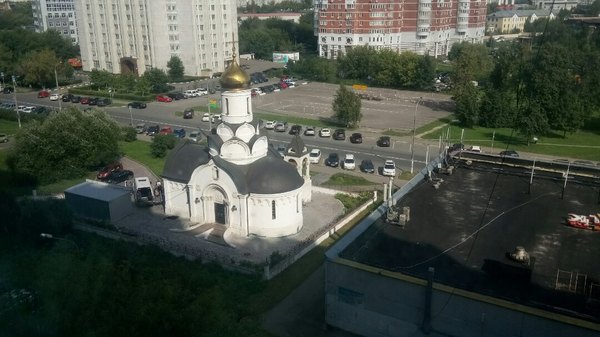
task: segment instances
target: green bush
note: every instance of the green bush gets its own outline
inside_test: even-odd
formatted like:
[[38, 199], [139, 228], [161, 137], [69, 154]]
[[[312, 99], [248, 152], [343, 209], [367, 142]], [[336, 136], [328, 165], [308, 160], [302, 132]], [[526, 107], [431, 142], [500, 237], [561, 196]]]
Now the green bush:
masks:
[[156, 95], [140, 95], [133, 93], [114, 93], [111, 95], [108, 91], [100, 90], [96, 90], [90, 87], [81, 87], [79, 88], [75, 88], [69, 89], [69, 93], [79, 95], [101, 97], [105, 97], [110, 98], [127, 100], [136, 101], [152, 101]]
[[344, 206], [346, 212], [356, 209], [357, 207], [365, 202], [372, 197], [371, 192], [363, 192], [356, 196], [352, 196], [347, 194], [339, 193], [335, 195], [336, 199], [340, 200]]
[[162, 158], [166, 156], [168, 150], [174, 148], [177, 141], [177, 138], [171, 135], [155, 135], [152, 141], [151, 148], [151, 153], [153, 157], [158, 158]]
[[[25, 113], [21, 113], [20, 118], [22, 123], [28, 122], [32, 120], [40, 120], [38, 121], [44, 120], [47, 116], [47, 114]], [[2, 119], [12, 121], [17, 121], [17, 114], [15, 111], [7, 109], [0, 109], [0, 119]]]
[[136, 140], [137, 140], [137, 133], [135, 128], [131, 126], [123, 126], [122, 128], [122, 132], [123, 140], [126, 142], [132, 142]]

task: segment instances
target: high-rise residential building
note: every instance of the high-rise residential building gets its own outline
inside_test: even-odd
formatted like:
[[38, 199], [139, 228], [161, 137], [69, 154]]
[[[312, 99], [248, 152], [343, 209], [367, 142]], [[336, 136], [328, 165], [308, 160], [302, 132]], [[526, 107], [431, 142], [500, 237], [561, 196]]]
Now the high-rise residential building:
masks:
[[42, 32], [51, 29], [56, 30], [60, 34], [70, 39], [74, 44], [78, 44], [78, 39], [77, 22], [75, 12], [74, 0], [32, 0], [32, 9], [34, 20], [34, 25], [37, 32]]
[[186, 75], [199, 76], [211, 75], [217, 72], [222, 72], [232, 57], [233, 43], [237, 47], [237, 12], [235, 0], [76, 0], [76, 10], [79, 26], [79, 39], [83, 66], [83, 70], [104, 70], [114, 73], [132, 73], [140, 75], [150, 68], [167, 69], [167, 63], [172, 56], [178, 56], [183, 63]]
[[400, 52], [411, 51], [422, 55], [427, 54], [435, 57], [448, 54], [452, 44], [463, 41], [482, 42], [484, 38], [486, 19], [486, 0], [315, 0], [315, 33], [318, 37], [318, 51], [320, 56], [328, 58], [336, 58], [338, 54], [344, 53], [356, 46], [368, 46], [378, 49], [390, 49]]

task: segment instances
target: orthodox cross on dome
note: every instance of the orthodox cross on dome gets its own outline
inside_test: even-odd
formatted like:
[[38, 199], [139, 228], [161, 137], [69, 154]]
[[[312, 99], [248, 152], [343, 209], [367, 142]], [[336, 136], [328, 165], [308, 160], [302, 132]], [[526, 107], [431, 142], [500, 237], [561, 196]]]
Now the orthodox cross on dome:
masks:
[[235, 62], [236, 62], [236, 52], [235, 37], [235, 33], [232, 33], [232, 61]]
[[249, 86], [250, 78], [247, 74], [239, 65], [236, 60], [235, 36], [232, 33], [232, 47], [233, 57], [232, 61], [225, 71], [222, 75], [220, 80], [221, 84], [225, 89], [234, 90], [245, 89]]

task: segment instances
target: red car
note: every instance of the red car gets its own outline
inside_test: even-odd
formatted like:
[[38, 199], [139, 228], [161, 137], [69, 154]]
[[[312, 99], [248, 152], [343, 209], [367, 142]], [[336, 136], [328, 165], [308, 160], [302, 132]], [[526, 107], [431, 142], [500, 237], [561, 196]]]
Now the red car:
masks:
[[287, 89], [288, 87], [287, 83], [285, 81], [281, 81], [279, 84], [282, 90], [283, 89]]
[[50, 96], [50, 94], [48, 91], [44, 90], [43, 90], [38, 93], [38, 98], [46, 98]]
[[159, 134], [162, 135], [169, 135], [173, 133], [172, 129], [170, 128], [172, 127], [164, 127], [160, 130]]
[[100, 170], [97, 176], [97, 179], [102, 180], [103, 180], [107, 179], [110, 174], [114, 171], [119, 171], [123, 169], [123, 165], [119, 162], [115, 162], [105, 166], [105, 167]]
[[169, 97], [164, 95], [159, 95], [155, 97], [158, 102], [172, 102], [172, 98]]
[[89, 104], [90, 100], [90, 98], [88, 97], [83, 97], [80, 99], [80, 103], [83, 104]]

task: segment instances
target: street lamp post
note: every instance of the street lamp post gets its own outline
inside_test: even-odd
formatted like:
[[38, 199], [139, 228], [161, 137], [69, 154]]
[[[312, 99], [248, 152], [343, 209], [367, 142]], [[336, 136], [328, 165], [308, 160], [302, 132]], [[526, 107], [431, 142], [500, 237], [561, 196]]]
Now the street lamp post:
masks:
[[12, 75], [13, 89], [13, 96], [15, 105], [16, 113], [17, 111], [17, 115], [18, 125], [20, 129], [21, 127], [20, 112], [18, 108], [18, 105], [16, 91], [16, 79], [15, 75]]
[[5, 85], [4, 80], [4, 72], [0, 72], [0, 76], [2, 83], [2, 87], [4, 90]]
[[130, 126], [133, 127], [133, 122], [132, 107], [133, 106], [129, 105], [128, 108], [130, 115]]
[[59, 112], [63, 111], [62, 110], [62, 99], [59, 86], [57, 72], [57, 66], [61, 63], [59, 63], [54, 66], [54, 71], [56, 86], [57, 93], [59, 97], [58, 101], [59, 105]]
[[419, 97], [417, 103], [416, 103], [414, 112], [413, 117], [413, 130], [411, 146], [411, 168], [410, 173], [413, 174], [414, 170], [414, 146], [415, 142], [416, 124], [416, 115], [418, 107], [418, 106], [422, 100], [422, 97]]

